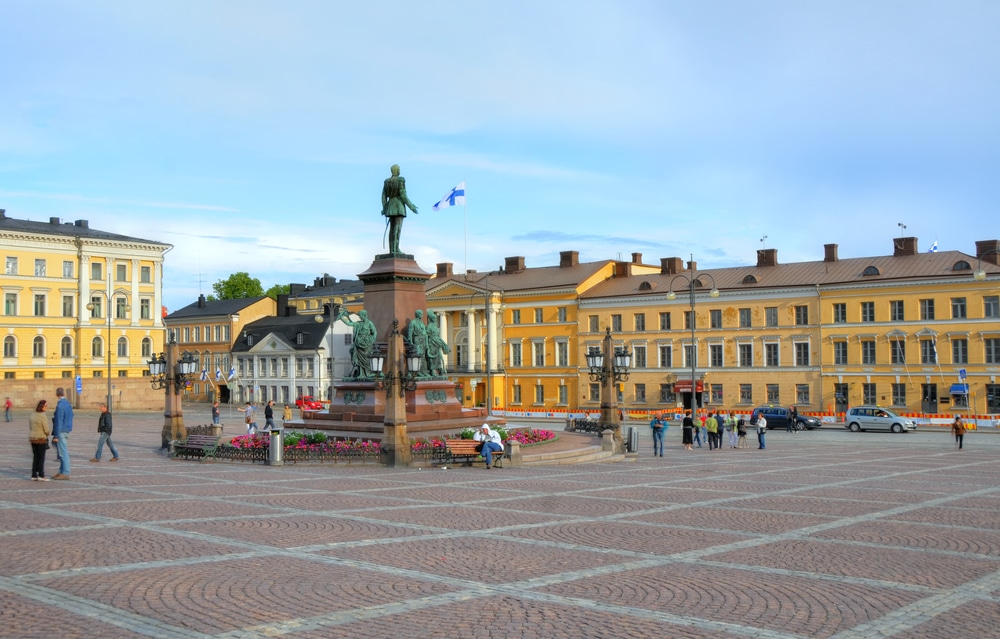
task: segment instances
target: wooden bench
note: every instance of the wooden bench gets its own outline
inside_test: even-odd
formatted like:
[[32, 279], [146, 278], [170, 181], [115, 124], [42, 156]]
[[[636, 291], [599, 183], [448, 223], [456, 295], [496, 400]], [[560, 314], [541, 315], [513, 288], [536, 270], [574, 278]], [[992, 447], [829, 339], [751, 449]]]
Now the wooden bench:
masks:
[[174, 445], [173, 457], [183, 457], [187, 458], [192, 457], [206, 458], [215, 456], [215, 452], [222, 437], [213, 435], [189, 435], [187, 439]]
[[[469, 439], [445, 439], [445, 446], [438, 451], [435, 458], [436, 462], [444, 464], [455, 464], [457, 459], [464, 459], [470, 467], [482, 454], [475, 449], [481, 442]], [[499, 468], [503, 468], [503, 458], [507, 451], [493, 453], [493, 466]]]

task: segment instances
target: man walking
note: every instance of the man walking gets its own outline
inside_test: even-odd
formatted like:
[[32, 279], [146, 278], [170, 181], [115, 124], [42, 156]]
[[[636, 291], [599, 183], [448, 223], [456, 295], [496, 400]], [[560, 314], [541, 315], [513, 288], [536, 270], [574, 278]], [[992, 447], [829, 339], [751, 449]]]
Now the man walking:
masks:
[[53, 416], [52, 442], [56, 445], [57, 454], [60, 464], [59, 472], [51, 478], [54, 480], [70, 480], [71, 466], [68, 451], [68, 439], [73, 427], [73, 411], [70, 402], [66, 399], [64, 389], [60, 387], [56, 389], [57, 403]]
[[12, 422], [12, 411], [13, 405], [12, 401], [8, 395], [5, 401], [5, 422]]
[[657, 456], [663, 457], [663, 451], [665, 428], [664, 422], [659, 415], [653, 417], [653, 419], [650, 424], [652, 432], [654, 449], [654, 457]]
[[265, 428], [269, 430], [277, 428], [276, 427], [274, 420], [273, 404], [274, 404], [273, 400], [269, 400], [266, 405], [264, 410], [265, 422]]
[[113, 456], [110, 462], [115, 462], [119, 461], [119, 454], [111, 440], [112, 428], [112, 415], [108, 411], [107, 405], [102, 403], [100, 406], [101, 413], [99, 417], [98, 429], [99, 439], [94, 457], [89, 461], [94, 462], [100, 462], [103, 448], [106, 443]]

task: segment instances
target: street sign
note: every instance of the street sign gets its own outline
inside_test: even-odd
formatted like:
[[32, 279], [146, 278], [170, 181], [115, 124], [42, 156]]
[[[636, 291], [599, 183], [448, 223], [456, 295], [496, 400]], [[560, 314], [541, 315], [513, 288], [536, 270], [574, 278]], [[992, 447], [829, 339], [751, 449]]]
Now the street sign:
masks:
[[76, 393], [81, 395], [82, 391], [82, 379], [80, 375], [75, 376], [75, 381]]
[[961, 383], [966, 379], [966, 369], [963, 368], [958, 370], [958, 377]]

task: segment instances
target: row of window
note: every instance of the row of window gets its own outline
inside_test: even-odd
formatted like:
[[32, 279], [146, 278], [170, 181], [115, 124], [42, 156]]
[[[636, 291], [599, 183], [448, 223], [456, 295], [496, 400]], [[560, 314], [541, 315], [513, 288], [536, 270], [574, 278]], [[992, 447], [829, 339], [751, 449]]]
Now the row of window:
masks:
[[[15, 336], [9, 335], [4, 337], [3, 344], [3, 358], [18, 358], [18, 342]], [[46, 358], [46, 339], [42, 336], [35, 336], [32, 341], [32, 358]], [[74, 340], [68, 336], [64, 336], [60, 342], [60, 358], [74, 358]], [[103, 358], [107, 353], [104, 344], [104, 339], [98, 335], [92, 339], [91, 352], [93, 358]], [[129, 339], [123, 335], [117, 342], [117, 357], [129, 357]], [[152, 340], [148, 336], [141, 339], [141, 357], [150, 357], [152, 353]]]
[[[253, 386], [247, 385], [237, 385], [236, 390], [236, 401], [240, 403], [251, 401], [262, 405], [272, 400], [277, 404], [287, 404], [292, 406], [295, 398], [306, 396], [315, 396], [314, 387], [310, 385], [300, 385], [295, 387], [295, 395], [292, 396], [290, 386], [266, 385]], [[200, 385], [196, 385], [194, 393], [200, 393]]]
[[230, 343], [230, 325], [226, 324], [221, 324], [209, 325], [184, 326], [176, 329], [179, 334], [179, 343], [218, 342]]
[[[920, 364], [931, 365], [941, 364], [936, 339], [923, 339], [919, 341], [920, 357]], [[950, 352], [951, 356], [949, 364], [969, 364], [969, 346], [967, 338], [952, 338]], [[983, 338], [983, 364], [1000, 364], [1000, 338]], [[889, 339], [890, 364], [907, 364], [906, 342], [902, 339]], [[860, 365], [876, 365], [876, 343], [873, 339], [861, 341], [859, 345]], [[834, 365], [849, 365], [849, 347], [846, 339], [833, 342], [834, 352]]]
[[[967, 297], [951, 297], [950, 302], [950, 319], [968, 319]], [[983, 318], [1000, 318], [1000, 296], [983, 296]], [[935, 299], [919, 299], [918, 303], [919, 307], [919, 320], [928, 321], [937, 319]], [[859, 306], [859, 321], [863, 323], [877, 322], [875, 301], [862, 301]], [[903, 300], [889, 300], [889, 321], [896, 322], [906, 321], [905, 305]], [[848, 309], [846, 303], [834, 303], [832, 307], [833, 315], [833, 323], [848, 323]]]
[[[122, 282], [129, 282], [129, 263], [116, 263], [115, 268], [115, 281]], [[5, 275], [18, 275], [19, 261], [18, 257], [8, 255], [5, 259]], [[90, 262], [91, 280], [104, 281], [104, 262]], [[38, 277], [46, 277], [48, 270], [47, 266], [48, 260], [44, 258], [34, 258], [34, 275]], [[144, 283], [152, 283], [152, 266], [139, 266], [139, 282]], [[62, 264], [62, 278], [74, 278], [74, 261], [64, 260]]]
[[315, 376], [316, 364], [314, 356], [301, 356], [297, 357], [247, 358], [237, 357], [237, 369], [239, 378], [289, 378], [294, 359], [294, 372], [296, 377], [303, 377], [310, 378]]
[[[673, 384], [664, 383], [659, 385], [657, 403], [676, 406], [677, 400]], [[794, 404], [807, 406], [811, 403], [810, 384], [796, 384], [794, 392]], [[754, 384], [739, 384], [739, 394], [738, 405], [756, 405], [753, 389]], [[641, 404], [650, 403], [647, 394], [647, 384], [637, 383], [631, 386], [633, 395], [629, 404]], [[710, 404], [723, 405], [724, 391], [724, 384], [713, 384], [708, 387]], [[781, 404], [780, 388], [778, 384], [765, 384], [765, 403]], [[537, 405], [545, 404], [545, 386], [536, 383], [533, 387], [533, 403]], [[589, 402], [600, 402], [601, 384], [592, 382], [589, 386]], [[522, 385], [515, 384], [511, 387], [513, 404], [524, 404]], [[557, 405], [568, 405], [568, 386], [561, 385], [557, 387]], [[624, 385], [617, 385], [617, 402], [625, 403]]]
[[[3, 375], [3, 379], [8, 380], [18, 379], [16, 371], [4, 371]], [[45, 371], [34, 371], [32, 377], [34, 379], [46, 379]], [[92, 376], [96, 378], [104, 377], [104, 373], [101, 369], [92, 371]], [[73, 372], [65, 370], [61, 372], [61, 378], [73, 378]], [[128, 370], [123, 369], [117, 371], [117, 377], [128, 377]], [[144, 371], [143, 376], [148, 375], [148, 371]]]
[[[567, 307], [557, 307], [556, 321], [564, 324], [567, 320]], [[517, 325], [523, 324], [522, 323], [521, 309], [513, 309], [511, 312], [511, 323]], [[539, 324], [544, 323], [544, 317], [543, 313], [544, 309], [540, 308], [533, 309], [534, 323]]]
[[[36, 293], [33, 297], [33, 317], [44, 317], [48, 315], [48, 295], [44, 293]], [[4, 315], [11, 316], [19, 316], [19, 293], [7, 292], [4, 297]], [[132, 310], [125, 296], [117, 296], [112, 299], [115, 307], [115, 319], [128, 319], [128, 313]], [[101, 319], [103, 315], [104, 296], [95, 294], [87, 306], [91, 319]], [[62, 295], [62, 317], [72, 318], [76, 316], [76, 295]], [[140, 319], [147, 320], [152, 319], [152, 303], [150, 298], [141, 298], [139, 307]]]

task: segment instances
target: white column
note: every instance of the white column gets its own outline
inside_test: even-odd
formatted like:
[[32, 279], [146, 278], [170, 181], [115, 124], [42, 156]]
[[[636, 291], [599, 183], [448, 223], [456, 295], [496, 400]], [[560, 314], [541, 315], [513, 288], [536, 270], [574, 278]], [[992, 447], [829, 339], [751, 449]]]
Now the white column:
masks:
[[478, 344], [480, 340], [479, 327], [476, 321], [476, 316], [475, 309], [470, 308], [466, 310], [468, 334], [468, 348], [469, 352], [467, 357], [466, 370], [471, 373], [475, 371], [476, 356]]
[[489, 354], [488, 370], [493, 371], [497, 371], [498, 351], [497, 328], [497, 309], [490, 304], [488, 311], [487, 322], [487, 338]]
[[449, 333], [448, 322], [448, 312], [442, 312], [437, 314], [439, 323], [439, 331], [442, 338], [449, 346], [451, 352], [445, 355], [444, 354], [446, 370], [451, 370], [454, 356], [454, 348], [453, 341]]

